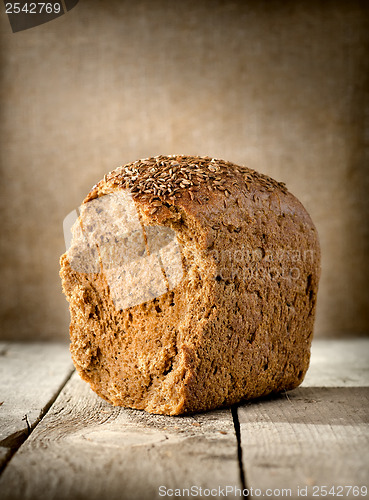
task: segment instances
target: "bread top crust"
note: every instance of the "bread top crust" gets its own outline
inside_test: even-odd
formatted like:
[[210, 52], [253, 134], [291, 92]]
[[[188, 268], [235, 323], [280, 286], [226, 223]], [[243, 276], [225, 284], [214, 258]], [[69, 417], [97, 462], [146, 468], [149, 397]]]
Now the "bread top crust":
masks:
[[240, 213], [253, 215], [259, 208], [265, 213], [270, 211], [295, 217], [305, 224], [316, 233], [315, 227], [309, 215], [301, 203], [289, 192], [284, 184], [244, 166], [240, 166], [230, 162], [205, 156], [172, 155], [166, 156], [161, 155], [132, 162], [117, 168], [104, 176], [102, 180], [92, 188], [83, 203], [87, 202], [120, 189], [129, 190], [145, 224], [161, 224], [172, 221], [180, 220], [183, 215], [208, 225], [216, 220], [220, 214], [226, 211], [237, 219]]

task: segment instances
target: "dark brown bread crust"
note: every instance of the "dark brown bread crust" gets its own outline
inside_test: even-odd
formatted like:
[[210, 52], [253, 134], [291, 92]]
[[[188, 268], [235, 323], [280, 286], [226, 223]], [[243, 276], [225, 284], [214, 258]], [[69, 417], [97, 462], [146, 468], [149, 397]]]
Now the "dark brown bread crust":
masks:
[[[163, 225], [174, 229], [181, 247], [184, 270], [183, 279], [174, 289], [157, 298], [121, 311], [115, 309], [104, 274], [90, 274], [73, 271], [65, 253], [61, 259], [61, 274], [64, 292], [70, 304], [71, 319], [70, 332], [72, 357], [79, 374], [101, 396], [113, 404], [171, 415], [210, 409], [296, 387], [301, 383], [308, 369], [320, 268], [320, 253], [317, 232], [308, 214], [299, 201], [281, 184], [247, 168], [208, 158], [181, 156], [160, 156], [115, 169], [91, 190], [84, 203], [117, 190], [128, 189], [132, 192], [138, 212], [145, 225]], [[146, 182], [140, 182], [150, 168], [177, 179], [183, 167], [187, 171], [198, 169], [199, 175], [185, 175], [190, 182], [181, 185], [173, 195], [173, 189], [150, 187], [143, 193]], [[172, 164], [178, 171], [168, 174]], [[200, 170], [208, 172], [210, 176], [200, 175]]]

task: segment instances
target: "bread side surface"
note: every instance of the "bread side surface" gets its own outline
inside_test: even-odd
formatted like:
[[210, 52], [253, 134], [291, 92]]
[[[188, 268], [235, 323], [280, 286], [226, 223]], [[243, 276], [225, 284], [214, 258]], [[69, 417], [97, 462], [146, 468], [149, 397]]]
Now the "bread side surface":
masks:
[[64, 292], [70, 304], [71, 322], [70, 329], [72, 358], [79, 373], [99, 395], [113, 404], [172, 415], [215, 408], [278, 391], [292, 389], [301, 383], [308, 368], [320, 269], [320, 254], [317, 232], [306, 210], [284, 185], [244, 167], [206, 157], [192, 157], [180, 155], [151, 158], [120, 167], [106, 176], [86, 197], [84, 204], [112, 193], [131, 192], [143, 228], [167, 227], [175, 232], [181, 251], [183, 277], [176, 286], [150, 300], [119, 310], [112, 299], [110, 285], [104, 272], [83, 272], [73, 269], [68, 252], [61, 257], [61, 274]]

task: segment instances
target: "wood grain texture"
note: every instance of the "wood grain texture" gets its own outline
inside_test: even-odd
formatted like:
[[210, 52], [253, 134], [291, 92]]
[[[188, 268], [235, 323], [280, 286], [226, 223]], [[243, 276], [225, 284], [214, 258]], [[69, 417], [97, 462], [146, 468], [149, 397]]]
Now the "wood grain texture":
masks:
[[74, 374], [50, 410], [9, 464], [0, 480], [1, 499], [40, 499], [46, 490], [48, 500], [71, 498], [76, 499], [137, 499], [142, 500], [159, 498], [158, 487], [162, 485], [171, 488], [185, 488], [194, 485], [211, 488], [230, 484], [240, 486], [236, 436], [230, 409], [183, 417], [171, 417], [151, 415], [144, 412], [114, 407], [99, 398]]
[[[260, 488], [263, 492], [268, 488], [284, 488], [291, 489], [292, 497], [297, 498], [298, 487], [308, 487], [308, 498], [312, 495], [314, 485], [325, 486], [368, 485], [369, 469], [369, 402], [368, 357], [369, 341], [363, 340], [317, 341], [313, 345], [311, 367], [302, 387], [281, 395], [262, 399], [242, 405], [238, 409], [243, 457], [243, 465], [248, 488]], [[355, 498], [352, 494], [347, 498]]]
[[[54, 500], [69, 499], [159, 499], [158, 488], [161, 484], [169, 488], [187, 488], [194, 485], [209, 489], [231, 485], [241, 488], [237, 451], [237, 441], [230, 409], [183, 417], [155, 416], [138, 411], [113, 407], [99, 398], [74, 374], [49, 410], [8, 464], [0, 479], [0, 495], [2, 500], [35, 499]], [[363, 339], [352, 341], [314, 341], [311, 368], [303, 386], [287, 393], [243, 404], [238, 410], [244, 471], [248, 489], [260, 488], [264, 494], [267, 488], [285, 488], [292, 491], [289, 498], [297, 498], [298, 487], [308, 487], [308, 499], [312, 496], [313, 486], [368, 485], [369, 469], [369, 400], [367, 360], [369, 342]], [[8, 400], [8, 418], [0, 421], [4, 432], [11, 429], [10, 402], [14, 402], [12, 413], [24, 425], [23, 416], [27, 413], [30, 422], [36, 422], [36, 414], [31, 411], [43, 395], [53, 393], [48, 380], [63, 360], [62, 347], [59, 354], [49, 345], [2, 345], [0, 351], [7, 354], [1, 356], [1, 395], [7, 386], [9, 397], [0, 408], [0, 416]], [[34, 396], [31, 379], [35, 380], [36, 374], [41, 381]]]
[[362, 338], [350, 339], [328, 340], [319, 339], [313, 340], [311, 352], [310, 368], [301, 387], [360, 387], [369, 386], [369, 343], [368, 339]]
[[9, 343], [1, 342], [0, 347], [0, 470], [12, 454], [26, 438], [50, 405], [72, 371], [72, 365], [67, 344], [53, 343], [37, 343], [29, 344]]

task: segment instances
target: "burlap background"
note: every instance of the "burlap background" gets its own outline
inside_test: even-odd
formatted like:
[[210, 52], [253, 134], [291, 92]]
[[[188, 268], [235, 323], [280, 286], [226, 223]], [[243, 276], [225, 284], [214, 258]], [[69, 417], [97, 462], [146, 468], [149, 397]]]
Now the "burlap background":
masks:
[[1, 48], [1, 198], [1, 336], [5, 339], [67, 339], [69, 318], [58, 275], [58, 259], [64, 248], [62, 221], [79, 204], [87, 192], [104, 174], [122, 163], [155, 154], [182, 153], [211, 155], [247, 165], [283, 181], [308, 209], [319, 231], [323, 255], [323, 268], [315, 335], [362, 334], [369, 330], [368, 202], [369, 174], [369, 110], [368, 89], [369, 3], [356, 1], [155, 1], [83, 0], [67, 14], [46, 24], [13, 34], [3, 9], [0, 16]]

